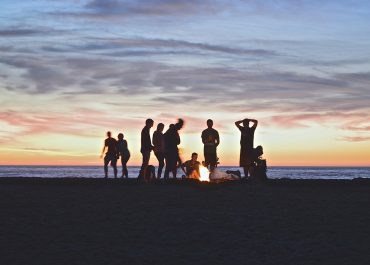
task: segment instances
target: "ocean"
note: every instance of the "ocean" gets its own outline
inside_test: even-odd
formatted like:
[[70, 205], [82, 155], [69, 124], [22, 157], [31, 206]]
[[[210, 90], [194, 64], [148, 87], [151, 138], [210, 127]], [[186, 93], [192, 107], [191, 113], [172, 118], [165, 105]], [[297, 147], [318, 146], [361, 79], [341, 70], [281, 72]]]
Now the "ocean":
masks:
[[[268, 178], [275, 179], [285, 178], [292, 179], [343, 179], [366, 178], [370, 178], [370, 167], [281, 167], [276, 166], [272, 167], [269, 167], [267, 173]], [[103, 166], [0, 166], [0, 177], [30, 177], [53, 178], [100, 178], [104, 177]], [[128, 168], [130, 178], [136, 178], [139, 172], [140, 167], [135, 167], [133, 166]], [[218, 169], [222, 171], [231, 170], [240, 170], [242, 173], [242, 169], [237, 167], [218, 167]], [[112, 168], [109, 168], [109, 177], [113, 178], [113, 173]], [[181, 177], [182, 171], [178, 170], [178, 177]], [[119, 167], [118, 175], [120, 176], [121, 172], [121, 168]]]

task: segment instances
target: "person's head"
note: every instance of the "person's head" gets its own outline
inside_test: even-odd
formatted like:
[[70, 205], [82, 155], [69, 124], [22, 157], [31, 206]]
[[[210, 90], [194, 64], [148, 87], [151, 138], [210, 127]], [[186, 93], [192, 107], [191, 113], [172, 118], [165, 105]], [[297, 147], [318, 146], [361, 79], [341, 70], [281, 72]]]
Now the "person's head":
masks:
[[198, 157], [198, 154], [194, 152], [195, 153], [192, 153], [191, 157], [192, 161], [197, 161]]
[[152, 126], [153, 128], [154, 121], [153, 120], [149, 118], [150, 119], [147, 119], [145, 123], [147, 127], [151, 128]]
[[111, 136], [111, 132], [109, 131], [108, 130], [106, 134], [109, 139]]
[[213, 122], [210, 118], [209, 120], [208, 118], [207, 123], [208, 128], [212, 128], [213, 126]]
[[249, 127], [249, 120], [248, 119], [244, 119], [243, 122], [243, 127]]
[[175, 127], [178, 131], [179, 130], [183, 127], [184, 123], [184, 120], [180, 118], [179, 117], [177, 124], [176, 122]]
[[119, 133], [118, 135], [118, 139], [121, 140], [123, 140], [124, 136], [123, 133]]
[[162, 132], [163, 132], [164, 126], [164, 124], [163, 123], [159, 123], [157, 126], [157, 131]]

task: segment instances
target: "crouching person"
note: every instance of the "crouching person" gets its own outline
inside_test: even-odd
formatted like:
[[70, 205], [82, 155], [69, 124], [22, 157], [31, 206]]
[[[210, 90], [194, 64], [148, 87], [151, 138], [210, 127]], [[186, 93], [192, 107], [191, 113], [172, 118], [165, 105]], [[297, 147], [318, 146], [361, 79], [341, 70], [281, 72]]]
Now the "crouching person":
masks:
[[187, 161], [182, 164], [181, 165], [182, 170], [185, 172], [186, 176], [186, 178], [191, 178], [198, 179], [200, 178], [200, 174], [199, 170], [200, 162], [196, 160], [198, 159], [198, 153], [192, 153], [191, 159]]
[[259, 145], [253, 150], [253, 161], [252, 166], [253, 168], [251, 178], [253, 180], [262, 181], [267, 180], [267, 174], [266, 176], [267, 169], [267, 165], [266, 160], [262, 158], [263, 152], [263, 147]]
[[155, 167], [152, 165], [148, 165], [145, 173], [145, 181], [148, 182], [156, 179], [155, 171]]

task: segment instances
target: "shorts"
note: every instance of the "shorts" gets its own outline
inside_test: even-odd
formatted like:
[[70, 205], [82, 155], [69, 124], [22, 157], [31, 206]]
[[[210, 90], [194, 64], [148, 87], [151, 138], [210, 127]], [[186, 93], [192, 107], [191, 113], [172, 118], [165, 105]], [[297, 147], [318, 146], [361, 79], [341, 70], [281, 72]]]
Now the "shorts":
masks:
[[107, 165], [109, 164], [109, 161], [112, 167], [116, 167], [117, 161], [117, 156], [118, 155], [114, 154], [107, 153], [104, 158], [104, 162], [106, 166]]

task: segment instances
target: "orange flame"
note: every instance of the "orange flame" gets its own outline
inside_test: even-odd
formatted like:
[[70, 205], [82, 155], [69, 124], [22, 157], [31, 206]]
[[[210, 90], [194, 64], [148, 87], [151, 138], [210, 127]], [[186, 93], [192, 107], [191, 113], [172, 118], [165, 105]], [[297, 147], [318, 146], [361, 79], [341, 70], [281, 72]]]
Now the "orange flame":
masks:
[[209, 170], [207, 170], [209, 169], [201, 165], [199, 168], [199, 174], [200, 172], [199, 181], [204, 181], [209, 182], [210, 180], [209, 176], [210, 174]]

